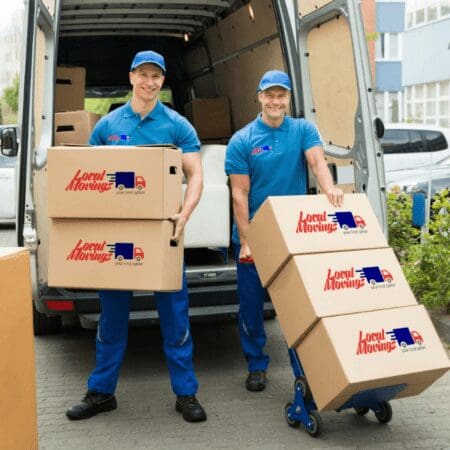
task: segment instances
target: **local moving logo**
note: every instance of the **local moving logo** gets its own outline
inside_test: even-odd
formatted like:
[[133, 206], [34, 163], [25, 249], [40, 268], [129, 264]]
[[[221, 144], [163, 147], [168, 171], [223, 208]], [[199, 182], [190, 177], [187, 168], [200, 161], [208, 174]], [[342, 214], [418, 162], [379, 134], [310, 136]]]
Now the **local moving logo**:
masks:
[[355, 215], [349, 211], [341, 211], [333, 213], [328, 213], [324, 211], [321, 213], [311, 214], [300, 211], [296, 229], [296, 233], [333, 233], [338, 230], [342, 230], [344, 234], [367, 233], [365, 220], [361, 216]]
[[65, 259], [69, 261], [92, 261], [100, 263], [115, 261], [117, 265], [141, 265], [144, 258], [144, 253], [141, 247], [137, 247], [134, 243], [124, 242], [117, 242], [113, 244], [109, 244], [105, 241], [99, 242], [91, 242], [80, 239]]
[[271, 151], [272, 149], [272, 147], [267, 145], [263, 145], [265, 146], [253, 148], [251, 152], [252, 157], [254, 155], [256, 155], [265, 152]]
[[83, 172], [79, 168], [65, 188], [66, 191], [97, 191], [101, 193], [108, 191], [115, 187], [118, 194], [128, 192], [143, 193], [146, 186], [146, 180], [141, 176], [135, 175], [135, 172], [129, 171], [122, 171], [109, 173], [105, 170], [98, 172]]
[[372, 266], [368, 267], [363, 267], [360, 269], [351, 268], [346, 270], [336, 270], [328, 269], [327, 276], [324, 285], [324, 291], [332, 291], [344, 289], [359, 289], [365, 286], [370, 286], [371, 289], [390, 287], [396, 286], [393, 282], [393, 277], [389, 271], [378, 266]]
[[401, 349], [403, 353], [426, 349], [423, 345], [423, 339], [418, 331], [411, 330], [407, 327], [397, 328], [387, 332], [383, 329], [380, 331], [368, 333], [363, 333], [363, 331], [359, 331], [359, 336], [356, 354], [359, 355], [364, 355], [383, 352], [389, 353], [396, 350]]

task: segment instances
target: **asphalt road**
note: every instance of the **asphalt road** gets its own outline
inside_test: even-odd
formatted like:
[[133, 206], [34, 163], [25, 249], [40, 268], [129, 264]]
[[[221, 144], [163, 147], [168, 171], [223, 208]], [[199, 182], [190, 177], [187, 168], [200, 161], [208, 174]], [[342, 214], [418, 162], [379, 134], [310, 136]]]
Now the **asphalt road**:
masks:
[[[325, 431], [320, 439], [312, 439], [301, 429], [288, 428], [284, 416], [284, 405], [293, 399], [293, 378], [284, 341], [277, 320], [266, 321], [268, 340], [267, 350], [271, 357], [268, 386], [264, 392], [250, 393], [243, 388], [246, 372], [245, 363], [240, 351], [236, 324], [232, 322], [195, 324], [192, 329], [195, 345], [195, 366], [200, 385], [198, 396], [208, 414], [208, 422], [196, 424], [185, 423], [174, 409], [174, 396], [171, 390], [161, 346], [161, 339], [158, 327], [130, 330], [128, 349], [116, 394], [119, 406], [117, 410], [81, 422], [72, 422], [66, 419], [65, 410], [83, 396], [86, 388], [86, 378], [94, 363], [94, 332], [67, 325], [60, 335], [35, 337], [39, 432], [40, 449], [93, 449], [97, 450], [148, 449], [266, 449], [325, 448], [450, 449], [450, 372], [420, 396], [391, 401], [395, 416], [389, 425], [380, 425], [371, 412], [365, 417], [359, 417], [352, 411], [321, 413]], [[0, 228], [0, 246], [14, 245], [14, 230]]]

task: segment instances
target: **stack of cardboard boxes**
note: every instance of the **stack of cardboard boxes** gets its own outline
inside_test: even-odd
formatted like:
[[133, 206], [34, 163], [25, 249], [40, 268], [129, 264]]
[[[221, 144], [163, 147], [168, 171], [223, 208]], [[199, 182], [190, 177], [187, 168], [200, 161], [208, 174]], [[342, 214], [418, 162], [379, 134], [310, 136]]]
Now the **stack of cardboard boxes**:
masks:
[[388, 245], [365, 194], [346, 195], [343, 207], [333, 208], [324, 195], [307, 196], [269, 197], [257, 212], [250, 225], [248, 239], [261, 281], [267, 287], [288, 345], [296, 350], [310, 385], [318, 410], [338, 409], [355, 394], [368, 389], [405, 384], [396, 398], [419, 394], [449, 369], [449, 361], [424, 307], [418, 305], [406, 281], [396, 257]]
[[79, 144], [83, 145], [89, 142], [90, 133], [101, 116], [84, 110], [85, 86], [86, 70], [82, 67], [72, 67], [58, 66], [56, 73], [55, 100], [55, 119], [54, 123], [55, 139], [55, 145], [74, 144]]
[[92, 147], [53, 147], [48, 150], [48, 215], [51, 219], [49, 251], [48, 285], [56, 287], [100, 289], [153, 290], [161, 291], [182, 289], [183, 244], [171, 241], [175, 225], [167, 219], [180, 211], [181, 198], [181, 151], [173, 146], [144, 146], [140, 147], [112, 146]]

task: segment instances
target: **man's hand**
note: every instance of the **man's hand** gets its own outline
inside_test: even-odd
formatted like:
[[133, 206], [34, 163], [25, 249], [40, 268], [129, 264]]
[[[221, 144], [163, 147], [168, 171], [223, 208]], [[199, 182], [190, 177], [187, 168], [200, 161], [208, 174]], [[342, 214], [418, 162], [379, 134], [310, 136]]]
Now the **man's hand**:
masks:
[[179, 213], [170, 217], [169, 220], [173, 222], [175, 226], [173, 235], [171, 238], [172, 241], [178, 242], [181, 238], [183, 234], [184, 230], [184, 228], [187, 222], [187, 219], [183, 214]]
[[341, 189], [334, 186], [325, 191], [328, 199], [333, 206], [338, 206], [338, 207], [342, 206], [344, 197], [344, 193]]
[[241, 244], [241, 246], [239, 256], [239, 262], [242, 263], [252, 263], [254, 262], [252, 257], [250, 248], [249, 248], [248, 244], [244, 243], [245, 244]]

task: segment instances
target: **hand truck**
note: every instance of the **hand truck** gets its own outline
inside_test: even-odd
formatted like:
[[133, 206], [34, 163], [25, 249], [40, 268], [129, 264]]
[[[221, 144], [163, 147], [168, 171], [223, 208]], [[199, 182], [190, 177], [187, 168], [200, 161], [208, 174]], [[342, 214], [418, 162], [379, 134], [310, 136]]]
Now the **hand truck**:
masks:
[[[288, 402], [285, 407], [285, 417], [289, 426], [297, 428], [301, 423], [308, 434], [313, 437], [317, 437], [323, 432], [323, 423], [314, 401], [312, 393], [309, 387], [307, 379], [295, 349], [289, 348], [288, 351], [292, 368], [295, 376], [294, 391], [294, 398], [293, 402]], [[358, 415], [365, 416], [371, 409], [380, 423], [385, 424], [389, 423], [392, 418], [392, 410], [389, 401], [405, 388], [407, 384], [400, 384], [389, 386], [361, 391], [355, 394], [343, 405], [335, 411], [339, 412], [345, 409], [353, 408]]]

